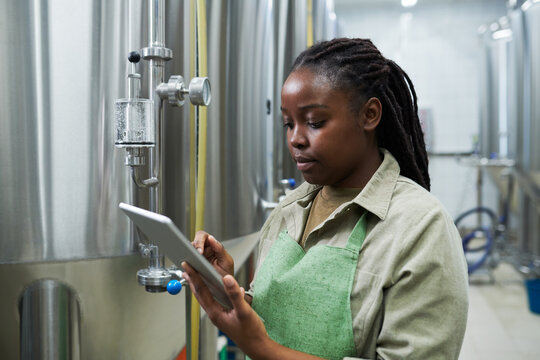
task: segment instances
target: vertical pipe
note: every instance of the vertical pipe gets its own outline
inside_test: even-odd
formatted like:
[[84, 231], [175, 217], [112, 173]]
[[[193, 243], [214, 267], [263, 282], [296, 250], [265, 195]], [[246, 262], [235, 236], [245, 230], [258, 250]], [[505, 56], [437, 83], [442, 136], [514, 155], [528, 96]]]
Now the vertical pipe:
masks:
[[[154, 212], [159, 213], [163, 213], [163, 171], [164, 147], [162, 143], [164, 136], [163, 132], [164, 128], [163, 123], [164, 114], [163, 103], [156, 90], [159, 85], [164, 82], [164, 59], [156, 56], [149, 59], [148, 64], [149, 67], [148, 96], [154, 103], [155, 132], [156, 136], [155, 147], [149, 150], [149, 161], [150, 177], [155, 177], [159, 179], [159, 183], [149, 189], [149, 209]], [[148, 0], [149, 40], [149, 47], [159, 48], [164, 49], [164, 39], [165, 35], [164, 20], [164, 0]], [[164, 255], [160, 254], [158, 247], [152, 247], [152, 252], [150, 258], [150, 268], [163, 268], [165, 263]]]
[[[196, 163], [197, 159], [196, 148], [196, 136], [197, 132], [196, 109], [192, 104], [189, 104], [190, 108], [190, 160], [189, 164], [190, 182], [190, 208], [190, 224], [191, 238], [195, 237], [196, 217], [195, 209], [196, 203]], [[196, 76], [196, 8], [195, 0], [190, 0], [189, 4], [190, 24], [190, 41], [189, 45], [190, 55], [190, 78]], [[192, 359], [192, 320], [191, 316], [193, 306], [198, 304], [193, 304], [193, 295], [187, 286], [186, 291], [186, 359]]]
[[165, 32], [164, 21], [164, 0], [149, 0], [149, 47], [164, 47]]
[[313, 0], [307, 0], [307, 47], [311, 47], [313, 45], [314, 41], [314, 37], [313, 18]]
[[[163, 213], [163, 203], [162, 198], [163, 188], [162, 184], [163, 176], [163, 168], [162, 164], [163, 158], [163, 148], [162, 144], [163, 134], [163, 103], [156, 91], [157, 86], [164, 82], [164, 60], [158, 57], [154, 57], [148, 60], [149, 71], [148, 92], [149, 96], [154, 102], [154, 117], [156, 125], [156, 143], [154, 148], [150, 150], [149, 163], [151, 171], [150, 177], [156, 177], [161, 181], [157, 186], [150, 188], [150, 210], [159, 213]], [[163, 47], [164, 39], [164, 0], [149, 0], [148, 4], [149, 24], [149, 47]]]
[[[206, 169], [207, 123], [207, 107], [198, 107], [198, 120], [199, 124], [198, 129], [198, 152], [197, 175], [196, 209], [195, 231], [204, 229], [204, 217]], [[206, 0], [197, 0], [197, 28], [197, 72], [199, 77], [207, 77], [207, 72], [206, 15]], [[199, 356], [200, 311], [200, 307], [194, 296], [192, 296], [191, 317], [191, 360], [197, 360]]]

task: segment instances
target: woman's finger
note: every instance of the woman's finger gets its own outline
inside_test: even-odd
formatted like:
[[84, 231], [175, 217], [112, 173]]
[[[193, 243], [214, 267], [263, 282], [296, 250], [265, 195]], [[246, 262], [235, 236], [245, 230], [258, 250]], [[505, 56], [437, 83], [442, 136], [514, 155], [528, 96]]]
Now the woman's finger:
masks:
[[199, 253], [203, 254], [209, 235], [209, 234], [203, 231], [198, 231], [195, 235], [194, 241], [192, 243]]
[[213, 307], [220, 306], [214, 299], [213, 296], [207, 286], [202, 279], [198, 272], [193, 269], [190, 265], [184, 262], [182, 265], [184, 272], [183, 276], [188, 282], [191, 290], [197, 299], [200, 304], [211, 317]]
[[210, 235], [209, 234], [207, 241], [208, 246], [215, 252], [217, 253], [221, 253], [224, 251], [224, 247], [214, 236]]
[[245, 292], [243, 288], [239, 286], [239, 285], [233, 276], [229, 275], [225, 275], [223, 279], [224, 286], [227, 294], [231, 302], [239, 317], [240, 318], [250, 312], [251, 308], [244, 299]]

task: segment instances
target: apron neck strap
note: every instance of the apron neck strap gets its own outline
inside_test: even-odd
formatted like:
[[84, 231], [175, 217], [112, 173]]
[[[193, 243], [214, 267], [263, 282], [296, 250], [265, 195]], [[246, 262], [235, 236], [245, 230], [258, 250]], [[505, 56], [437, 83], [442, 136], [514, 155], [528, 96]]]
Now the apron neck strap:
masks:
[[351, 250], [358, 253], [361, 248], [365, 238], [366, 234], [366, 226], [367, 210], [361, 216], [354, 228], [348, 239], [347, 243], [346, 248]]

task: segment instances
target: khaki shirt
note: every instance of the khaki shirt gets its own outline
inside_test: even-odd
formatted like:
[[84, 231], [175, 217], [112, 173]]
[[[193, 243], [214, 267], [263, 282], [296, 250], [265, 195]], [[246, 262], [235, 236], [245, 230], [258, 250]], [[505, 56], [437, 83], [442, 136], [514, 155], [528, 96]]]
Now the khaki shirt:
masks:
[[[350, 298], [354, 339], [359, 358], [378, 359], [458, 359], [466, 325], [468, 305], [468, 280], [465, 260], [459, 235], [453, 221], [436, 198], [412, 180], [399, 175], [399, 165], [393, 156], [383, 149], [384, 157], [382, 164], [362, 191], [352, 200], [341, 205], [322, 223], [314, 228], [306, 239], [305, 250], [320, 244], [343, 247], [364, 209], [368, 211], [366, 238], [360, 251], [355, 278]], [[272, 213], [261, 230], [257, 272], [279, 232], [286, 229], [293, 239], [300, 241], [313, 199], [321, 187], [305, 183], [287, 196]], [[313, 293], [313, 301], [325, 294]]]

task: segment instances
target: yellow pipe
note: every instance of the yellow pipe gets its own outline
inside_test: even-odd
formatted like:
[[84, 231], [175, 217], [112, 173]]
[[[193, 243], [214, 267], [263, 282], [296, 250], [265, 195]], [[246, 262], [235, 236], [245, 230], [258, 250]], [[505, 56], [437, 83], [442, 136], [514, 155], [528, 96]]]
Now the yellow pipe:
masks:
[[[195, 222], [195, 231], [204, 229], [204, 220], [206, 173], [207, 153], [206, 149], [207, 139], [207, 107], [198, 107], [199, 116], [198, 127], [198, 156], [196, 177], [197, 179], [196, 198], [195, 211], [196, 209]], [[197, 54], [198, 64], [197, 68], [198, 72], [197, 76], [202, 77], [207, 76], [207, 47], [206, 24], [206, 5], [205, 0], [197, 0], [196, 6], [197, 40]], [[192, 294], [191, 319], [191, 360], [198, 360], [199, 356], [200, 311], [200, 306]]]
[[307, 0], [307, 47], [311, 47], [312, 46], [314, 42], [313, 23], [313, 0]]
[[[196, 215], [195, 217], [196, 195], [196, 163], [197, 159], [196, 142], [197, 125], [196, 116], [196, 109], [190, 102], [190, 113], [189, 117], [190, 121], [190, 152], [189, 156], [190, 160], [189, 165], [189, 175], [190, 181], [189, 188], [190, 200], [189, 204], [190, 214], [190, 236], [193, 240], [195, 233], [195, 223]], [[194, 0], [190, 0], [190, 47], [190, 78], [196, 77], [196, 9]]]
[[[189, 188], [190, 200], [189, 198], [190, 220], [190, 229], [191, 239], [193, 239], [195, 234], [195, 221], [196, 217], [195, 213], [196, 205], [196, 165], [197, 157], [196, 140], [197, 128], [196, 109], [190, 102], [190, 132], [189, 175], [190, 181]], [[191, 302], [190, 313], [186, 315], [190, 317], [190, 334], [187, 355], [191, 359], [195, 356], [195, 360], [198, 355], [198, 339], [200, 314], [193, 310], [195, 307], [200, 312], [198, 304], [194, 296], [190, 292]], [[196, 11], [195, 0], [191, 0], [189, 3], [190, 24], [189, 28], [190, 34], [190, 41], [189, 45], [190, 53], [190, 78], [196, 77], [196, 60], [197, 56], [196, 51]], [[194, 334], [197, 334], [197, 338], [193, 339]]]

